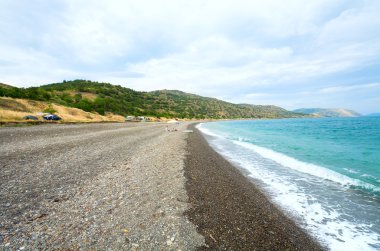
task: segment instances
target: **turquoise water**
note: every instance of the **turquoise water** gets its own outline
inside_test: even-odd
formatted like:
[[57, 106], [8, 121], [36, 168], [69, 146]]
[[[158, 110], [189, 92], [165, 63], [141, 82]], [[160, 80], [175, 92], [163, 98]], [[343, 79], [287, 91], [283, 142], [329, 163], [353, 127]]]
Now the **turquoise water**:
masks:
[[298, 221], [301, 225], [332, 250], [380, 250], [380, 117], [362, 117], [355, 118], [295, 119], [240, 121], [218, 122], [201, 124], [199, 129], [209, 135], [208, 139], [211, 145], [235, 165], [248, 171], [250, 178], [256, 180], [276, 203]]

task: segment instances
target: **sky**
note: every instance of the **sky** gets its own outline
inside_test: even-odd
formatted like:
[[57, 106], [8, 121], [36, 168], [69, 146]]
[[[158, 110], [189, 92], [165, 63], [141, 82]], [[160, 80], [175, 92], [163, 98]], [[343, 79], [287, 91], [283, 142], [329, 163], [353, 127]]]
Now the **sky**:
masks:
[[20, 87], [38, 86], [65, 80], [84, 79], [111, 83], [141, 91], [148, 91], [164, 89], [174, 89], [236, 103], [265, 104], [277, 105], [290, 110], [303, 107], [345, 108], [352, 109], [364, 114], [380, 111], [380, 0], [265, 0], [117, 0], [0, 0], [0, 82]]

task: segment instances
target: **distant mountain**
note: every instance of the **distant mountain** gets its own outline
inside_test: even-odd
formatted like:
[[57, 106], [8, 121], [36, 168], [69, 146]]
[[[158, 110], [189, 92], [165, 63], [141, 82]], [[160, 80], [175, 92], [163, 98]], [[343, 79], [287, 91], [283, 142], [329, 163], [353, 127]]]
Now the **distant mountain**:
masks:
[[299, 109], [293, 110], [293, 112], [313, 115], [319, 117], [358, 117], [362, 115], [352, 110], [351, 110], [339, 108], [303, 108]]
[[367, 116], [376, 117], [380, 116], [380, 113], [373, 113], [366, 115]]
[[204, 97], [175, 90], [162, 90], [150, 92], [140, 92], [127, 88], [107, 83], [101, 83], [84, 80], [75, 80], [28, 88], [4, 87], [0, 86], [0, 96], [45, 101], [78, 108], [90, 112], [96, 112], [103, 115], [108, 112], [123, 115], [149, 116], [173, 118], [222, 119], [253, 118], [278, 118], [301, 117], [306, 115], [291, 112], [279, 107], [273, 106], [264, 106], [241, 104], [235, 104], [212, 98]]

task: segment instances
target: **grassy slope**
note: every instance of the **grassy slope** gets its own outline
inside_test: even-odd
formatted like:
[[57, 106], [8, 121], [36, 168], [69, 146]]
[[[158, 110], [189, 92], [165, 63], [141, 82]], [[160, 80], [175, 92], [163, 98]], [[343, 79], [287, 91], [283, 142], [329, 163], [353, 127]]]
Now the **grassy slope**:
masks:
[[[23, 99], [16, 99], [10, 98], [0, 97], [0, 122], [21, 122], [24, 120], [22, 118], [27, 115], [33, 115], [37, 117], [42, 121], [42, 114], [45, 109], [49, 107], [49, 104], [45, 102]], [[80, 109], [75, 108], [67, 107], [60, 105], [52, 104], [52, 108], [56, 110], [56, 114], [62, 118], [64, 122], [104, 122], [108, 121], [123, 122], [125, 117], [111, 114], [104, 116], [94, 113], [86, 112]]]
[[272, 118], [295, 117], [303, 116], [302, 115], [290, 112], [280, 107], [274, 106], [249, 105], [247, 104], [235, 104], [223, 101], [213, 98], [209, 98], [174, 90], [162, 90], [149, 93], [157, 103], [163, 104], [163, 108], [172, 112], [175, 114], [182, 114], [186, 117], [190, 117], [198, 115], [201, 118]]
[[355, 111], [339, 108], [302, 108], [300, 109], [294, 110], [294, 112], [300, 112], [302, 113], [314, 115], [320, 117], [356, 117], [363, 116]]
[[174, 118], [172, 117], [183, 118], [213, 119], [250, 118], [270, 118], [299, 117], [303, 115], [290, 112], [275, 106], [261, 106], [237, 104], [230, 103], [213, 98], [204, 97], [179, 91], [167, 90], [148, 92], [138, 92], [131, 89], [107, 83], [101, 83], [82, 80], [74, 80], [61, 83], [50, 84], [39, 87], [23, 88], [0, 88], [0, 96], [7, 96], [17, 98], [24, 98], [36, 100], [46, 101], [67, 106], [75, 107], [90, 112], [95, 111], [100, 114], [111, 112], [115, 114], [126, 115], [163, 117]]

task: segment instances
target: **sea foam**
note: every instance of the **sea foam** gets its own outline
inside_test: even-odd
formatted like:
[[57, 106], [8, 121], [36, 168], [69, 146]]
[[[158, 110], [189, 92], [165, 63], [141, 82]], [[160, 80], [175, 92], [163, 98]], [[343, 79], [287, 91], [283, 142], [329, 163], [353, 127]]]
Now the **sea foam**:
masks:
[[[359, 223], [354, 220], [347, 218], [347, 212], [341, 209], [340, 205], [334, 204], [334, 200], [324, 201], [324, 194], [328, 193], [336, 186], [342, 189], [341, 193], [353, 186], [374, 190], [378, 188], [364, 182], [356, 180], [318, 165], [304, 162], [267, 148], [255, 145], [249, 142], [245, 142], [246, 138], [240, 137], [236, 140], [232, 140], [221, 134], [217, 134], [200, 124], [196, 127], [203, 133], [212, 136], [209, 140], [210, 145], [233, 163], [249, 172], [248, 176], [261, 182], [264, 190], [268, 192], [273, 201], [282, 208], [302, 226], [306, 229], [331, 250], [375, 250], [380, 247], [378, 234], [371, 230], [371, 225], [367, 223]], [[285, 169], [291, 170], [295, 173], [305, 174], [292, 176]], [[279, 173], [277, 169], [282, 167], [283, 173]], [[316, 189], [313, 194], [310, 189]], [[318, 184], [313, 188], [309, 187]], [[318, 188], [319, 184], [323, 187]]]
[[255, 145], [251, 143], [239, 141], [233, 141], [234, 143], [246, 148], [250, 149], [256, 152], [265, 158], [270, 159], [283, 166], [324, 179], [329, 180], [348, 187], [358, 187], [366, 189], [377, 192], [380, 192], [379, 188], [371, 184], [366, 183], [362, 181], [354, 179], [344, 175], [318, 165], [301, 161], [270, 149]]

